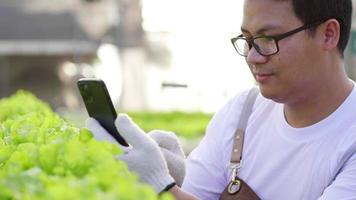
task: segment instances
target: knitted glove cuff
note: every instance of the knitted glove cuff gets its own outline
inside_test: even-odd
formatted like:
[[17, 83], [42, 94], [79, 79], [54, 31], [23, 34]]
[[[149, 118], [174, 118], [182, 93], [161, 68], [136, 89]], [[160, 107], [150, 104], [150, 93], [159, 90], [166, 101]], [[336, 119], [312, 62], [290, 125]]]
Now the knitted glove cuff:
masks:
[[157, 194], [161, 193], [163, 191], [168, 187], [166, 186], [172, 185], [170, 184], [175, 183], [174, 179], [169, 175], [168, 174], [164, 175], [161, 174], [163, 173], [158, 173], [156, 174], [150, 174], [150, 176], [149, 177], [145, 177], [147, 182], [153, 187]]

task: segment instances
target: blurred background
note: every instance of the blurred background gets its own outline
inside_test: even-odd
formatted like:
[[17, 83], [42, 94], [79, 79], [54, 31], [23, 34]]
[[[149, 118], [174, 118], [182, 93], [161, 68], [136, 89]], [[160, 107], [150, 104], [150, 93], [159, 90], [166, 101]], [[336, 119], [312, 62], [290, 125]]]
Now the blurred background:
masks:
[[[76, 81], [83, 77], [97, 77], [105, 81], [116, 109], [120, 112], [129, 112], [138, 123], [146, 130], [157, 128], [172, 130], [188, 140], [199, 140], [213, 113], [235, 94], [252, 86], [254, 82], [242, 57], [237, 55], [229, 39], [239, 33], [242, 14], [242, 1], [230, 0], [214, 1], [196, 0], [52, 0], [0, 0], [0, 97], [4, 98], [21, 89], [30, 91], [43, 100], [49, 103], [56, 112], [79, 126], [83, 126], [87, 114], [76, 86]], [[351, 38], [346, 54], [346, 68], [350, 76], [355, 80], [356, 72], [354, 67], [356, 63], [356, 26], [354, 22]]]

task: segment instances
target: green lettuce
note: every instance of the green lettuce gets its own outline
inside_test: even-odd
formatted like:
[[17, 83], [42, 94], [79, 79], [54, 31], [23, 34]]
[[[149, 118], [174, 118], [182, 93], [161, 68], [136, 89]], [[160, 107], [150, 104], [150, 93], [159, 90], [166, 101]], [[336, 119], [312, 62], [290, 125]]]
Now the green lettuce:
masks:
[[91, 132], [84, 128], [80, 129], [63, 119], [51, 110], [50, 106], [36, 98], [33, 94], [21, 90], [11, 97], [0, 100], [0, 199], [37, 200], [49, 199], [54, 200], [60, 199], [93, 200], [97, 199], [114, 200], [134, 200], [145, 199], [149, 200], [160, 199], [168, 200], [173, 198], [167, 194], [157, 196], [150, 186], [138, 182], [138, 176], [129, 171], [125, 164], [114, 157], [122, 152], [117, 145], [106, 142], [98, 142], [92, 136]]

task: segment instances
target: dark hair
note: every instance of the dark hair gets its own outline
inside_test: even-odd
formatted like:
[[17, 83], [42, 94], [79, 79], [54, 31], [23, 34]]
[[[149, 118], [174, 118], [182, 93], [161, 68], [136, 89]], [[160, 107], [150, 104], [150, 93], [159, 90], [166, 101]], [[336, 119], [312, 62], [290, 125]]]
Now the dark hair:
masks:
[[338, 44], [338, 48], [342, 56], [347, 44], [349, 39], [351, 26], [352, 10], [352, 0], [291, 0], [294, 11], [297, 17], [305, 24], [314, 23], [318, 21], [331, 19], [335, 19], [339, 22], [340, 26], [340, 39]]

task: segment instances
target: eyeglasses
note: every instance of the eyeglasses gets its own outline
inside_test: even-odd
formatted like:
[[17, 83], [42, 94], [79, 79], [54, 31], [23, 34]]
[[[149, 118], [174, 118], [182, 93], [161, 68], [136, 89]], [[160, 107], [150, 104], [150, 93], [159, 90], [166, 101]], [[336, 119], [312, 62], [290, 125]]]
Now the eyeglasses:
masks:
[[273, 36], [260, 36], [252, 38], [245, 38], [242, 34], [236, 37], [231, 39], [231, 41], [234, 47], [238, 54], [242, 56], [247, 57], [248, 54], [252, 47], [254, 47], [257, 52], [261, 55], [264, 56], [268, 56], [273, 55], [278, 53], [279, 51], [278, 41], [279, 41], [294, 34], [299, 32], [319, 25], [323, 23], [325, 21], [317, 21], [319, 22], [304, 25], [300, 27], [282, 34]]

